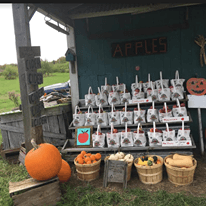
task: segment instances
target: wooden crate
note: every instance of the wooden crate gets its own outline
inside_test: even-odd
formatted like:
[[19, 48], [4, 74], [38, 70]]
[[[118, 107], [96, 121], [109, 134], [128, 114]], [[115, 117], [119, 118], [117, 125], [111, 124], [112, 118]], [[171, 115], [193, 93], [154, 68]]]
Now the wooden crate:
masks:
[[[59, 146], [63, 146], [63, 145], [68, 136], [69, 138], [68, 125], [70, 124], [72, 116], [71, 108], [71, 104], [65, 103], [67, 104], [62, 104], [56, 105], [52, 107], [45, 108], [43, 112], [42, 111], [42, 115], [46, 115], [47, 119], [47, 123], [42, 125], [43, 131], [43, 138], [45, 142], [53, 144], [58, 147]], [[24, 135], [24, 129], [22, 113], [23, 112], [20, 111], [16, 112], [0, 113], [0, 127], [2, 135], [3, 143], [3, 149], [13, 149], [20, 148], [22, 143], [25, 142]]]
[[11, 149], [1, 150], [0, 155], [1, 153], [2, 158], [6, 160], [10, 163], [17, 164], [19, 161], [18, 160], [20, 148], [15, 148], [17, 149]]
[[36, 206], [51, 205], [56, 205], [57, 202], [61, 200], [61, 194], [58, 177], [53, 178], [47, 181], [39, 181], [32, 179], [34, 178], [27, 179], [23, 181], [17, 182], [9, 182], [9, 193], [13, 200], [14, 206], [27, 206], [32, 205]]

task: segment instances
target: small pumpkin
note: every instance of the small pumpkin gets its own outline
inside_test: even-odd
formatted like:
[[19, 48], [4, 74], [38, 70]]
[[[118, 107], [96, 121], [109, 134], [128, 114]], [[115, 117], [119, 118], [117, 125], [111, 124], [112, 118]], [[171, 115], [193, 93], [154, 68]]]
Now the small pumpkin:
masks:
[[84, 160], [86, 164], [88, 161], [91, 161], [91, 158], [90, 157], [86, 157]]
[[82, 150], [80, 154], [83, 156], [86, 154], [86, 151], [83, 150], [83, 152]]
[[85, 163], [84, 162], [83, 158], [79, 157], [77, 157], [76, 160], [77, 163], [81, 164]]
[[91, 160], [89, 160], [85, 163], [88, 164], [92, 164]]
[[70, 179], [71, 175], [71, 170], [70, 166], [66, 161], [62, 159], [62, 165], [60, 170], [58, 174], [57, 175], [59, 179], [59, 181], [63, 183], [68, 181]]
[[31, 142], [34, 148], [32, 149], [26, 154], [25, 159], [25, 166], [27, 171], [31, 177], [37, 180], [42, 181], [50, 179], [56, 176], [59, 172], [61, 168], [62, 164], [62, 160], [61, 155], [59, 151], [54, 145], [47, 143], [43, 143], [39, 145], [38, 146], [35, 142], [32, 138]]
[[101, 159], [101, 154], [100, 153], [96, 153], [95, 156], [96, 161], [97, 160]]
[[190, 94], [199, 96], [204, 95], [206, 94], [206, 79], [202, 78], [191, 78], [187, 81], [186, 85], [187, 89]]
[[90, 157], [92, 161], [96, 160], [95, 155], [91, 155]]

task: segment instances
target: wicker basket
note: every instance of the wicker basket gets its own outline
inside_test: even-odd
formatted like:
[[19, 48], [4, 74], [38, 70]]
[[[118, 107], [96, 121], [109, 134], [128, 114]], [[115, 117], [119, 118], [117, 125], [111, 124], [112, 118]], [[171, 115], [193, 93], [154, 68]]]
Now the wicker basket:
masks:
[[82, 180], [83, 181], [91, 181], [97, 179], [99, 176], [100, 171], [100, 167], [101, 159], [96, 162], [97, 163], [89, 164], [78, 164], [75, 160], [74, 158], [74, 163], [76, 167], [77, 175], [78, 179]]
[[193, 166], [190, 168], [182, 168], [174, 167], [166, 163], [166, 159], [168, 158], [172, 158], [173, 157], [173, 153], [172, 155], [169, 155], [164, 158], [164, 164], [165, 164], [168, 177], [168, 180], [174, 184], [179, 185], [187, 185], [192, 183], [193, 181], [193, 180], [195, 169], [197, 165], [197, 161], [193, 158]]
[[140, 165], [136, 164], [138, 163], [138, 158], [135, 159], [134, 164], [137, 170], [137, 172], [139, 176], [141, 182], [145, 184], [156, 184], [162, 181], [163, 173], [163, 158], [159, 156], [155, 155], [146, 155], [149, 157], [157, 156], [158, 160], [162, 161], [161, 162], [161, 164], [156, 164], [152, 166], [148, 166]]
[[[127, 181], [129, 181], [131, 177], [131, 173], [133, 162], [129, 163], [128, 162], [127, 173]], [[110, 157], [108, 156], [107, 157], [106, 156], [104, 160], [106, 163], [106, 160]]]

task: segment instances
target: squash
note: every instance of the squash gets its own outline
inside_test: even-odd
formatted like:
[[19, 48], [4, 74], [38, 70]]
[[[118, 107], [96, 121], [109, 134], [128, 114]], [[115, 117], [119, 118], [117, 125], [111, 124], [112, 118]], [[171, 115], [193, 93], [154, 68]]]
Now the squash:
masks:
[[[154, 163], [150, 160], [147, 161], [148, 166], [152, 166], [153, 164]], [[149, 159], [149, 158], [148, 157], [148, 159]]]
[[112, 154], [111, 154], [108, 159], [111, 160], [118, 160], [118, 157], [116, 155]]
[[169, 165], [173, 166], [182, 167], [192, 167], [193, 165], [193, 164], [192, 160], [191, 160], [187, 158], [186, 160], [186, 158], [182, 160], [176, 160], [169, 158], [167, 158], [166, 161]]
[[98, 160], [102, 159], [101, 158], [101, 154], [100, 153], [96, 153], [95, 155], [95, 159]]
[[26, 154], [25, 159], [25, 166], [27, 171], [31, 177], [37, 180], [42, 181], [50, 179], [56, 176], [59, 172], [61, 168], [62, 164], [62, 160], [61, 155], [59, 151], [54, 145], [47, 143], [43, 143], [39, 145], [38, 146], [35, 142], [32, 138], [31, 142], [34, 148], [32, 149]]
[[147, 166], [147, 162], [149, 161], [142, 161], [142, 159], [140, 158], [138, 158], [138, 163], [139, 165], [143, 165]]
[[71, 170], [70, 166], [66, 161], [62, 159], [62, 165], [60, 170], [58, 174], [57, 175], [59, 179], [59, 181], [63, 183], [64, 182], [66, 182], [70, 179], [71, 175]]
[[192, 156], [188, 156], [184, 155], [174, 154], [173, 157], [174, 161], [176, 158], [176, 160], [180, 160], [183, 159], [181, 160], [188, 159], [192, 160]]

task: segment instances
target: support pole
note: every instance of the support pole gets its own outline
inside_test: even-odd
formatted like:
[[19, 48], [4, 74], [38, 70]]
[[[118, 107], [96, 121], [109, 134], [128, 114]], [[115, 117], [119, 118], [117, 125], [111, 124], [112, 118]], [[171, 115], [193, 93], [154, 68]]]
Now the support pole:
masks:
[[[79, 100], [79, 92], [78, 75], [77, 64], [77, 60], [73, 62], [69, 62], [70, 76], [71, 90], [72, 112], [73, 113], [75, 113], [75, 106], [78, 104]], [[67, 31], [71, 34], [69, 35], [67, 35], [67, 42], [68, 48], [70, 48], [76, 53], [75, 36], [74, 29], [73, 27], [69, 27], [69, 30], [67, 27]]]
[[20, 58], [19, 47], [26, 46], [31, 46], [30, 31], [29, 24], [29, 20], [27, 6], [26, 4], [12, 4], [13, 15], [14, 25], [15, 34], [16, 46], [17, 57], [18, 67], [19, 77], [20, 89], [22, 106], [22, 110], [24, 129], [24, 133], [26, 152], [33, 148], [31, 144], [31, 139], [34, 138], [37, 144], [39, 144], [43, 142], [43, 135], [42, 126], [34, 127], [31, 126], [31, 113], [28, 94], [38, 89], [38, 85], [27, 85], [26, 80], [25, 72], [26, 70], [23, 59]]
[[200, 146], [201, 154], [204, 155], [204, 149], [203, 134], [202, 125], [201, 114], [201, 110], [202, 109], [198, 108], [198, 115], [199, 129]]

